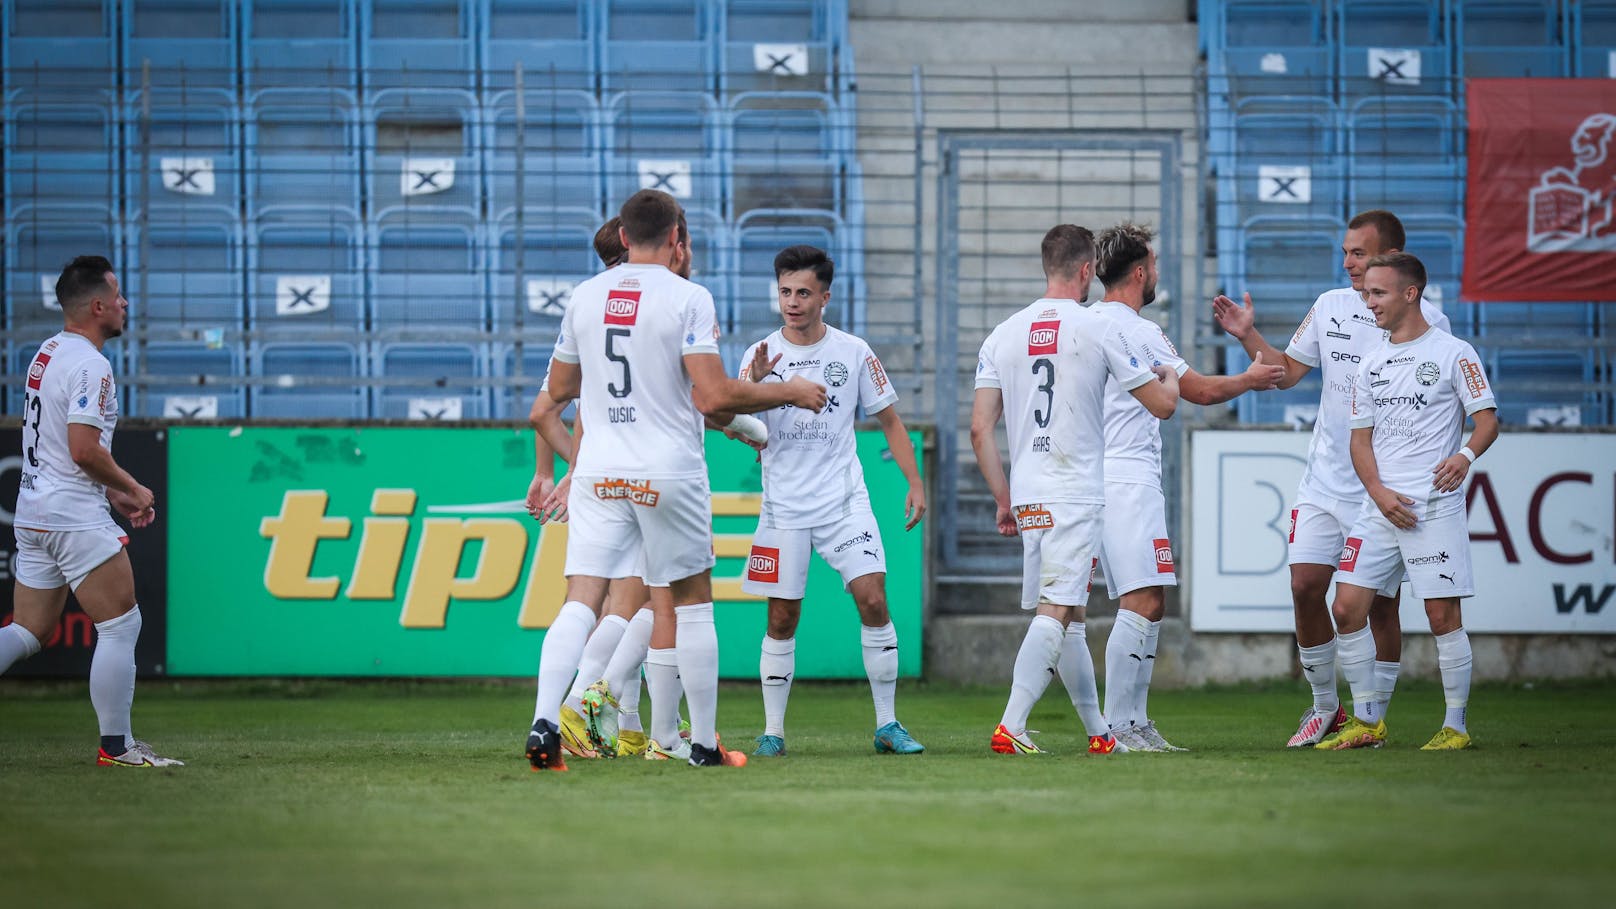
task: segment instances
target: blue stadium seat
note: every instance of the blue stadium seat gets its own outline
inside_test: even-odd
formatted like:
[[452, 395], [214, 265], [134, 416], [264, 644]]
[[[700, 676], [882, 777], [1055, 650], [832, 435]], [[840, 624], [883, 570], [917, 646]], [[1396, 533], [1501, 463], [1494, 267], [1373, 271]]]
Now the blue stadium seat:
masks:
[[243, 327], [245, 294], [241, 229], [235, 219], [198, 220], [152, 221], [144, 228], [131, 224], [128, 234], [128, 264], [121, 278], [131, 306], [131, 318], [158, 333], [210, 328], [237, 332]]
[[379, 388], [375, 416], [381, 419], [410, 419], [427, 420], [452, 418], [454, 407], [459, 406], [461, 419], [482, 419], [488, 416], [486, 388], [478, 386], [472, 381], [486, 375], [487, 356], [481, 345], [435, 344], [395, 344], [382, 347], [378, 354], [375, 374], [386, 378], [415, 380], [417, 384], [403, 385], [384, 385]]
[[211, 347], [199, 342], [155, 342], [145, 345], [144, 355], [136, 354], [133, 373], [154, 378], [153, 384], [133, 388], [130, 394], [132, 416], [178, 420], [242, 418], [245, 414], [243, 386], [225, 381], [198, 381], [197, 376], [224, 379], [243, 376], [240, 352], [236, 346]]
[[618, 95], [608, 107], [605, 140], [609, 208], [617, 205], [641, 188], [655, 188], [672, 193], [684, 206], [723, 211], [725, 171], [722, 140], [722, 118], [710, 97], [696, 93], [641, 91]]
[[481, 0], [480, 24], [482, 43], [483, 86], [491, 90], [512, 90], [516, 65], [522, 65], [524, 88], [532, 90], [597, 92], [597, 65], [598, 46], [596, 5], [588, 0]]
[[[367, 416], [369, 395], [365, 387], [356, 383], [339, 385], [294, 384], [284, 387], [273, 384], [254, 386], [250, 392], [251, 412], [255, 418], [304, 420], [315, 419], [361, 420]], [[333, 378], [360, 378], [365, 375], [364, 360], [354, 346], [339, 343], [261, 344], [254, 351], [252, 368], [255, 375], [266, 378], [289, 376], [295, 382], [305, 377]]]
[[148, 74], [152, 87], [180, 86], [235, 91], [239, 81], [236, 51], [239, 38], [239, 3], [234, 0], [122, 0], [124, 84], [134, 90]]
[[1234, 157], [1235, 197], [1239, 205], [1240, 221], [1263, 215], [1321, 217], [1340, 217], [1344, 203], [1343, 173], [1340, 158], [1340, 117], [1334, 102], [1318, 97], [1275, 96], [1243, 99], [1234, 110]]
[[483, 212], [478, 104], [470, 92], [431, 89], [411, 90], [396, 89], [377, 93], [365, 111], [364, 133], [369, 211], [373, 219], [397, 211], [433, 210], [448, 211], [475, 218]]
[[1576, 75], [1584, 77], [1605, 78], [1616, 78], [1616, 0], [1582, 0], [1569, 4], [1573, 18], [1576, 49]]
[[1354, 212], [1374, 208], [1394, 209], [1400, 216], [1426, 215], [1462, 218], [1464, 198], [1464, 173], [1462, 167], [1463, 122], [1455, 104], [1444, 97], [1379, 97], [1361, 98], [1348, 117], [1349, 210]]
[[528, 332], [553, 340], [570, 297], [571, 288], [604, 268], [592, 248], [593, 236], [603, 219], [591, 212], [529, 210], [524, 212], [525, 222], [521, 230], [523, 287], [516, 288], [515, 256], [519, 240], [514, 216], [502, 220], [494, 231], [489, 293], [494, 331], [509, 331], [514, 327], [518, 309], [524, 308], [523, 325]]
[[371, 228], [370, 239], [374, 250], [369, 257], [371, 301], [369, 322], [376, 333], [384, 335], [414, 328], [443, 328], [486, 331], [485, 290], [477, 221], [473, 219], [429, 218], [401, 214], [379, 220]]
[[364, 0], [361, 9], [361, 60], [364, 84], [368, 92], [397, 88], [443, 88], [473, 91], [477, 88], [477, 0]]
[[1406, 233], [1406, 250], [1420, 258], [1427, 271], [1426, 299], [1441, 308], [1450, 321], [1454, 334], [1466, 338], [1474, 336], [1476, 330], [1475, 319], [1476, 304], [1462, 302], [1459, 297], [1463, 251], [1463, 223], [1456, 218], [1426, 217], [1413, 215], [1402, 217]]
[[341, 210], [354, 218], [361, 212], [361, 156], [359, 110], [347, 92], [291, 89], [267, 89], [257, 92], [247, 106], [245, 139], [248, 218], [281, 206], [300, 207], [317, 204]]
[[237, 218], [241, 204], [242, 162], [240, 144], [240, 113], [232, 93], [185, 89], [153, 89], [149, 111], [149, 149], [142, 144], [142, 122], [145, 100], [138, 92], [128, 101], [125, 146], [126, 199], [131, 220], [137, 218], [148, 202], [153, 217], [176, 218], [199, 212], [213, 218]]
[[1591, 304], [1575, 302], [1524, 303], [1487, 301], [1477, 304], [1479, 334], [1485, 338], [1506, 341], [1511, 338], [1529, 339], [1548, 338], [1592, 338], [1596, 331], [1595, 307]]
[[819, 93], [742, 94], [732, 101], [729, 113], [729, 141], [733, 167], [731, 209], [734, 216], [760, 208], [823, 209], [843, 213], [843, 160], [837, 136], [838, 112], [832, 99]]
[[4, 56], [8, 90], [23, 89], [61, 91], [83, 100], [82, 91], [116, 92], [118, 80], [117, 0], [4, 0], [6, 28]]
[[269, 338], [339, 337], [360, 331], [364, 327], [363, 234], [353, 214], [335, 209], [279, 210], [255, 220], [249, 242], [247, 261], [249, 295], [248, 323]]
[[600, 0], [602, 23], [601, 89], [607, 96], [630, 89], [649, 89], [661, 91], [689, 91], [710, 93], [716, 90], [717, 46], [719, 34], [717, 11], [709, 0]]
[[[845, 261], [843, 238], [847, 230], [833, 213], [780, 210], [757, 210], [742, 216], [736, 223], [736, 279], [732, 282], [734, 306], [732, 331], [737, 340], [750, 344], [780, 326], [773, 262], [777, 253], [787, 246], [805, 244], [825, 249], [834, 260]], [[834, 293], [825, 314], [826, 322], [852, 330], [852, 294]]]
[[1215, 74], [1225, 75], [1231, 90], [1237, 95], [1306, 93], [1320, 95], [1332, 94], [1335, 73], [1332, 19], [1328, 0], [1228, 0], [1220, 5], [1223, 46], [1210, 52]]
[[[1508, 425], [1576, 425], [1604, 422], [1604, 403], [1601, 395], [1584, 387], [1596, 380], [1595, 362], [1602, 352], [1594, 350], [1513, 350], [1501, 349], [1493, 352], [1489, 366], [1489, 377], [1497, 390], [1500, 421]], [[1550, 409], [1550, 413], [1531, 420], [1531, 411], [1537, 408]], [[1562, 408], [1569, 408], [1570, 413], [1555, 413]]]
[[1350, 102], [1358, 97], [1387, 94], [1422, 94], [1453, 95], [1451, 48], [1446, 19], [1446, 0], [1354, 0], [1337, 4], [1339, 16], [1340, 66], [1343, 100]]
[[[530, 412], [532, 404], [547, 373], [552, 353], [551, 341], [524, 345], [521, 359], [523, 379], [523, 386], [505, 385], [495, 388], [495, 419], [520, 421], [525, 422]], [[515, 347], [510, 345], [500, 345], [492, 359], [500, 377], [516, 377], [517, 357]]]
[[1550, 78], [1567, 76], [1571, 57], [1563, 26], [1560, 0], [1453, 0], [1457, 49], [1458, 76], [1503, 78], [1526, 77]]
[[356, 0], [243, 0], [242, 78], [250, 101], [254, 92], [265, 89], [299, 88], [358, 93], [359, 6]]
[[692, 269], [691, 280], [707, 288], [714, 298], [716, 312], [722, 325], [726, 324], [725, 314], [731, 312], [734, 272], [734, 244], [729, 224], [719, 213], [701, 209], [686, 209], [687, 222], [691, 237]]
[[[516, 173], [520, 166], [524, 179], [522, 204], [531, 207], [601, 211], [604, 205], [600, 145], [600, 119], [598, 107], [591, 96], [577, 91], [526, 91], [520, 114], [526, 126], [519, 127], [517, 97], [514, 92], [501, 93], [491, 100], [486, 111], [484, 144], [488, 207], [491, 220], [501, 220], [517, 206]], [[519, 137], [523, 147], [520, 159], [515, 151]]]
[[29, 90], [15, 92], [5, 107], [4, 140], [4, 199], [11, 210], [20, 206], [95, 205], [118, 209], [120, 199], [117, 180], [119, 147], [111, 105], [94, 101], [94, 94], [86, 91], [84, 101], [53, 100]]
[[836, 65], [846, 16], [838, 16], [834, 0], [721, 0], [723, 43], [720, 77], [725, 95], [757, 91], [791, 92], [797, 91], [836, 92]]
[[1223, 292], [1238, 300], [1242, 294], [1249, 291], [1258, 307], [1259, 327], [1270, 337], [1288, 337], [1321, 292], [1346, 285], [1346, 277], [1341, 270], [1339, 249], [1346, 225], [1338, 219], [1287, 219], [1274, 217], [1254, 219], [1238, 231], [1238, 241], [1229, 270], [1222, 278]]
[[129, 276], [121, 268], [122, 235], [116, 212], [106, 208], [53, 206], [15, 209], [6, 224], [4, 256], [6, 328], [19, 335], [12, 340], [19, 345], [37, 344], [61, 329], [64, 319], [54, 300], [54, 285], [63, 267], [76, 256], [90, 254], [107, 256], [114, 264], [127, 297], [133, 294]]

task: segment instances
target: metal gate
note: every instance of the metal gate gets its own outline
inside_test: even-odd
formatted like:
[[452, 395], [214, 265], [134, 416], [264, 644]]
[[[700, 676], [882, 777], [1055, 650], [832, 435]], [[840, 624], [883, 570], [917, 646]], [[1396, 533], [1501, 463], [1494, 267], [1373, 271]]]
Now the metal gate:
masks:
[[[1175, 132], [1035, 133], [992, 132], [940, 133], [939, 142], [936, 381], [938, 466], [936, 482], [942, 563], [939, 582], [1020, 578], [1020, 548], [994, 533], [993, 501], [978, 470], [969, 435], [976, 357], [983, 340], [999, 321], [1041, 296], [1044, 287], [1039, 248], [1044, 233], [1057, 223], [1077, 223], [1096, 231], [1126, 220], [1155, 227], [1164, 299], [1181, 296], [1171, 284], [1185, 273], [1180, 267], [1179, 137]], [[1165, 432], [1164, 469], [1170, 526], [1176, 526], [1177, 433]], [[1170, 337], [1177, 337], [1175, 307], [1156, 305], [1144, 313], [1164, 320]], [[1098, 300], [1101, 290], [1096, 281], [1089, 299]]]

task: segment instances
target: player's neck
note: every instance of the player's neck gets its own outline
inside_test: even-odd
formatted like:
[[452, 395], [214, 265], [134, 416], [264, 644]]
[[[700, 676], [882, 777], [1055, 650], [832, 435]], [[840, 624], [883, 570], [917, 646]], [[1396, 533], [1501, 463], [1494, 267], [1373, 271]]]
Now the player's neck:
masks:
[[826, 324], [823, 320], [819, 320], [800, 330], [787, 326], [783, 326], [781, 332], [782, 336], [788, 343], [801, 347], [808, 347], [817, 344], [824, 339], [828, 329]]
[[82, 336], [88, 340], [98, 351], [102, 350], [107, 339], [104, 333], [93, 326], [89, 327], [69, 324], [64, 326], [64, 331]]
[[1428, 332], [1431, 327], [1417, 307], [1403, 321], [1400, 325], [1390, 331], [1389, 338], [1390, 342], [1396, 344], [1404, 344], [1418, 339]]
[[1145, 304], [1141, 294], [1138, 289], [1123, 288], [1109, 289], [1104, 296], [1105, 301], [1124, 304], [1137, 313], [1141, 312]]
[[1087, 286], [1072, 282], [1052, 281], [1047, 284], [1043, 299], [1060, 300], [1071, 300], [1079, 303], [1084, 302], [1087, 296]]

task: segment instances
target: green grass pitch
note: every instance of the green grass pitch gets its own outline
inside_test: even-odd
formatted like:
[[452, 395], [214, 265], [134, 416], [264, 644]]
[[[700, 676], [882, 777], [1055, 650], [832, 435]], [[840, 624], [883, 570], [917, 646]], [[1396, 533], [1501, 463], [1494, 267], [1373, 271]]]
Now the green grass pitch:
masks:
[[[1305, 685], [1155, 694], [1151, 710], [1170, 739], [1194, 749], [1190, 754], [1092, 757], [1057, 684], [1032, 716], [1048, 757], [994, 756], [986, 745], [1006, 692], [905, 683], [898, 714], [929, 750], [919, 757], [875, 756], [870, 747], [871, 708], [863, 685], [797, 685], [788, 719], [789, 757], [728, 771], [634, 761], [572, 761], [569, 774], [531, 774], [519, 754], [533, 696], [529, 686], [434, 683], [146, 683], [136, 694], [137, 733], [191, 765], [172, 772], [94, 767], [94, 719], [83, 685], [0, 684], [0, 832], [0, 906], [317, 907], [1026, 906], [1610, 906], [1616, 886], [1616, 684], [1478, 688], [1472, 703], [1478, 750], [1447, 755], [1418, 752], [1442, 715], [1438, 687], [1405, 684], [1391, 706], [1392, 743], [1380, 752], [1302, 753], [1280, 749], [1306, 700]], [[719, 726], [738, 747], [760, 732], [761, 702], [755, 685], [725, 685]]]

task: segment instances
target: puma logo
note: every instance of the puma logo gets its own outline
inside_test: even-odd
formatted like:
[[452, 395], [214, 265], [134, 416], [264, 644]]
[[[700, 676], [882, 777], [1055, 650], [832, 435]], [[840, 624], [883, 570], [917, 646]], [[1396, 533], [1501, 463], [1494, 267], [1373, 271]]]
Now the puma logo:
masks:
[[882, 647], [882, 652], [889, 652], [894, 651], [898, 649], [897, 645], [888, 645]]
[[1454, 579], [1452, 575], [1439, 573], [1438, 577], [1442, 579], [1447, 580], [1450, 584], [1454, 584]]
[[780, 682], [789, 682], [791, 677], [790, 673], [783, 676], [777, 675], [770, 675], [765, 677], [765, 682], [779, 681]]

